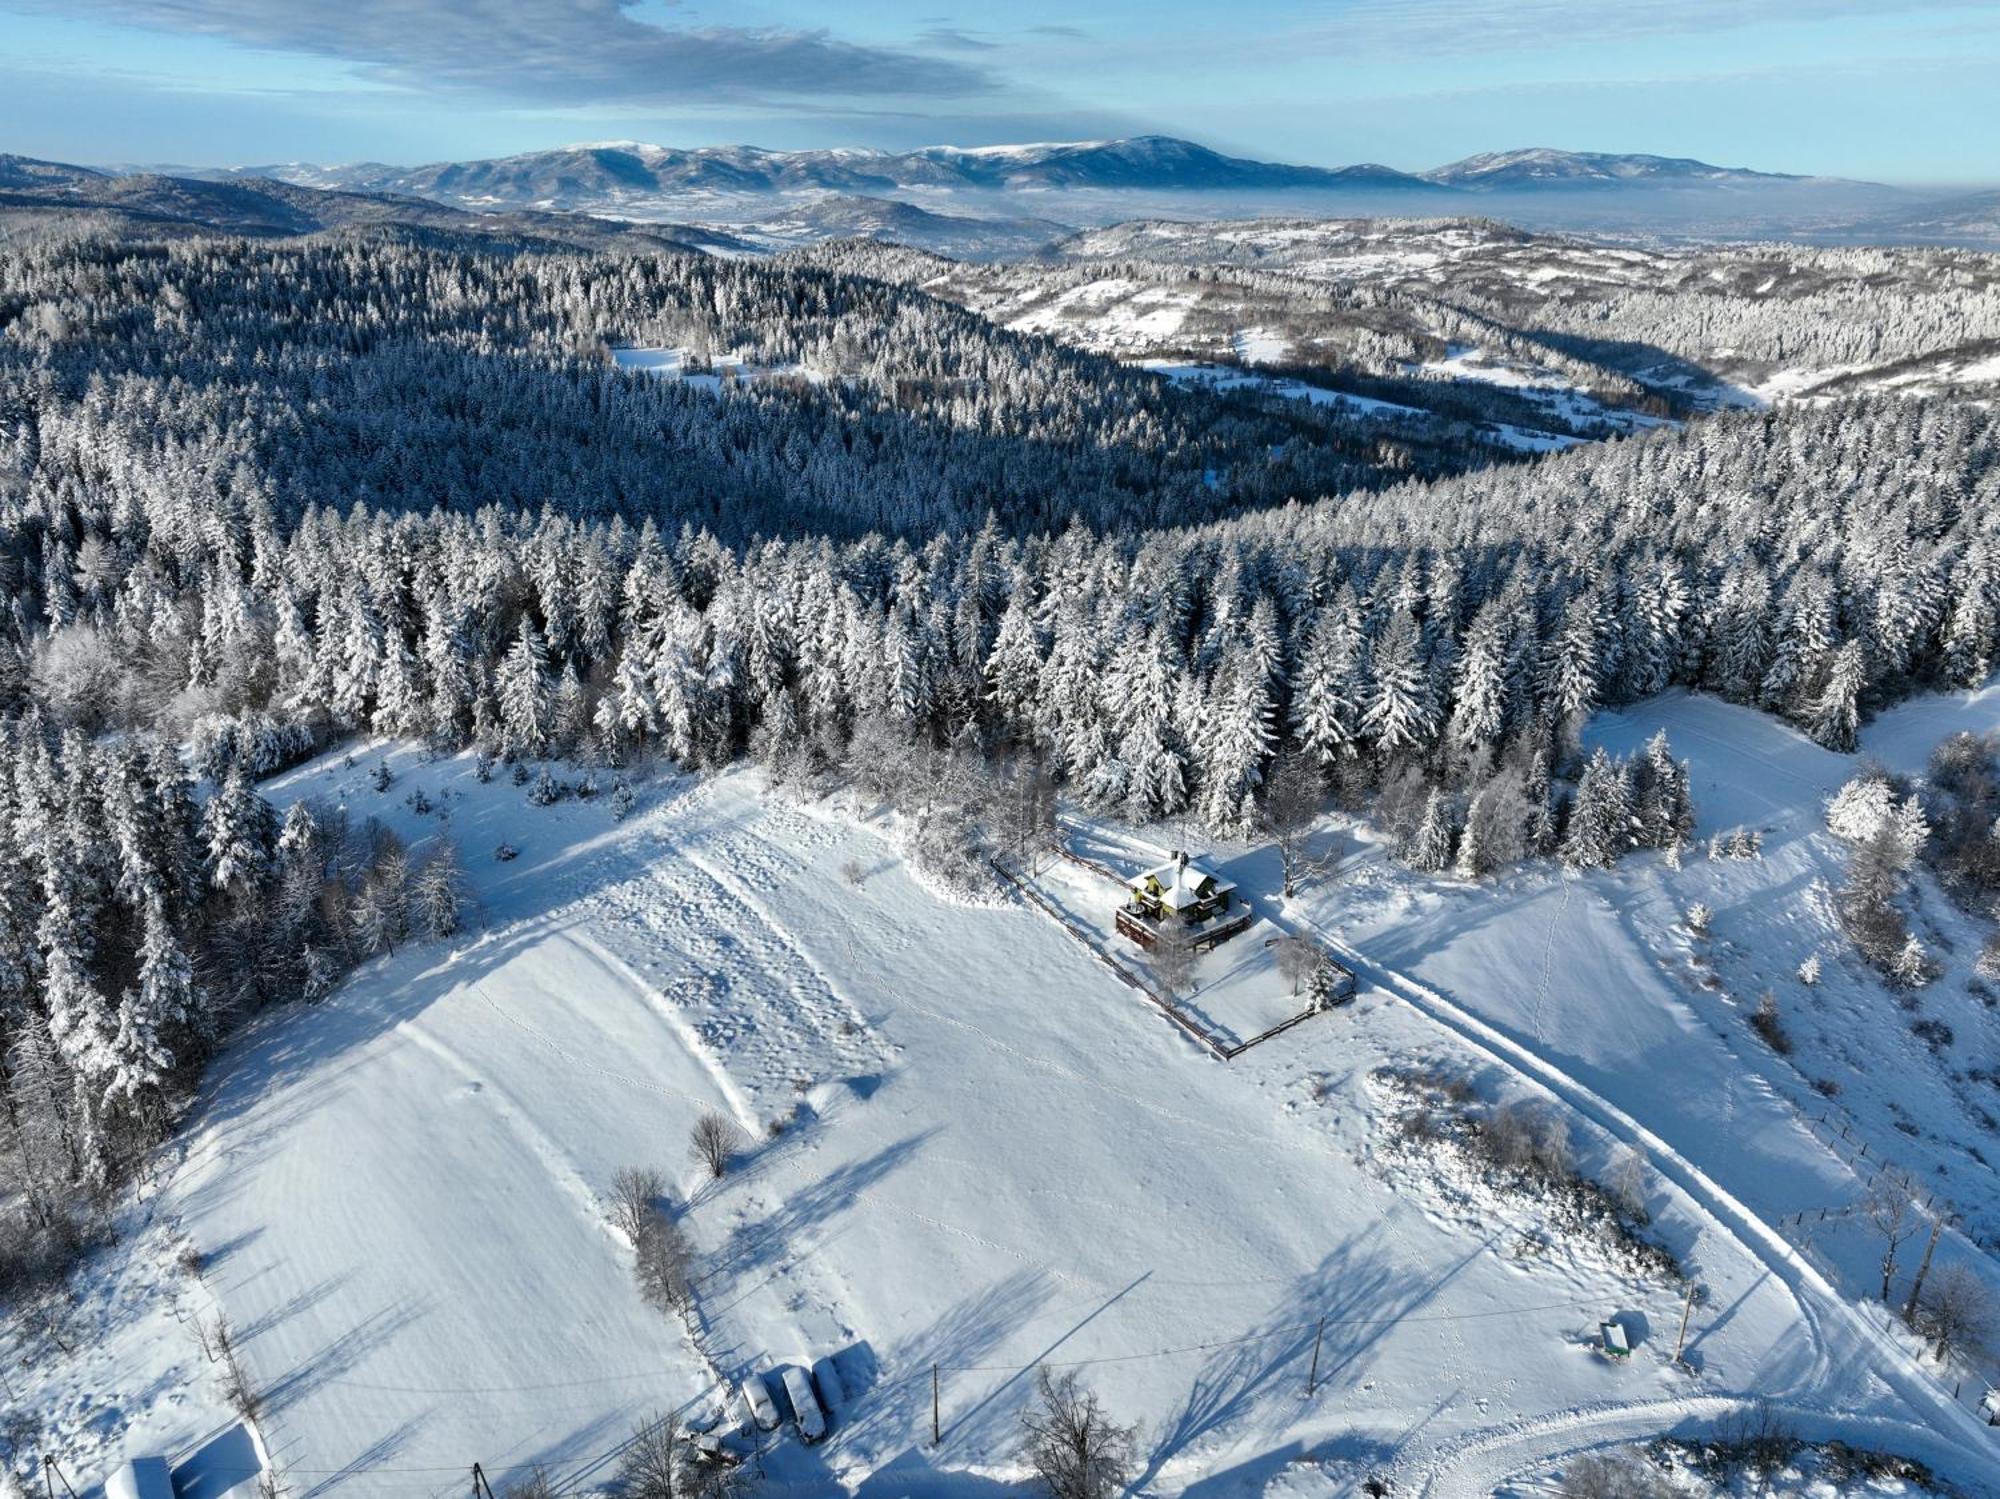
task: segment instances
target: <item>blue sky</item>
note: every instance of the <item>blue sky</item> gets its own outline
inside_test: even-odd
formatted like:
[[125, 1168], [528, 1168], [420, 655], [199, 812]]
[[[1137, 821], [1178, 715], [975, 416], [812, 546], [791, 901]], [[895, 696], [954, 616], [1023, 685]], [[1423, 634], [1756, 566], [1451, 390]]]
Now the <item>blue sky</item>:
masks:
[[686, 145], [740, 141], [769, 146], [972, 144], [1167, 132], [1242, 154], [1328, 165], [1370, 160], [1417, 170], [1481, 150], [1537, 145], [1696, 156], [1730, 165], [1935, 184], [2000, 182], [2000, 3], [1920, 0], [1330, 0], [1283, 4], [1181, 0], [1017, 0], [971, 6], [948, 0], [874, 0], [865, 6], [761, 0], [0, 0], [0, 150], [86, 162], [250, 164], [283, 160], [420, 162], [619, 137]]

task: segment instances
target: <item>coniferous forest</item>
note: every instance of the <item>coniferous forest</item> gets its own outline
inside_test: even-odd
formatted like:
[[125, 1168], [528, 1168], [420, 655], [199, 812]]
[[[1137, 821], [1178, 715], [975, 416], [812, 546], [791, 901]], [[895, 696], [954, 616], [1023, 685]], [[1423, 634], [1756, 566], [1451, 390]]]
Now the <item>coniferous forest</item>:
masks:
[[[278, 245], [203, 239], [156, 247], [80, 237], [0, 247], [0, 555], [9, 605], [0, 639], [0, 1008], [7, 1154], [21, 1166], [36, 1231], [62, 1238], [69, 1184], [112, 1179], [169, 1123], [219, 1039], [261, 1005], [324, 992], [346, 967], [415, 929], [452, 932], [464, 897], [448, 850], [415, 861], [380, 830], [301, 805], [280, 822], [254, 781], [351, 733], [408, 736], [513, 761], [563, 757], [617, 774], [649, 758], [700, 771], [751, 755], [801, 785], [851, 772], [892, 795], [937, 799], [926, 854], [959, 874], [1033, 786], [1139, 821], [1179, 816], [1223, 833], [1259, 825], [1269, 784], [1300, 782], [1380, 821], [1412, 864], [1480, 875], [1536, 855], [1592, 866], [1688, 836], [1686, 775], [1663, 742], [1629, 762], [1579, 755], [1575, 731], [1593, 710], [1684, 686], [1769, 710], [1842, 751], [1870, 711], [1914, 691], [1982, 682], [1995, 664], [2000, 473], [1991, 412], [1934, 398], [1874, 398], [1733, 414], [1524, 462], [1454, 438], [1390, 439], [1326, 406], [1225, 399], [989, 323], [919, 291], [812, 266], [659, 255], [506, 254], [380, 234]], [[733, 354], [763, 372], [717, 391], [616, 369], [608, 351], [631, 344]]]

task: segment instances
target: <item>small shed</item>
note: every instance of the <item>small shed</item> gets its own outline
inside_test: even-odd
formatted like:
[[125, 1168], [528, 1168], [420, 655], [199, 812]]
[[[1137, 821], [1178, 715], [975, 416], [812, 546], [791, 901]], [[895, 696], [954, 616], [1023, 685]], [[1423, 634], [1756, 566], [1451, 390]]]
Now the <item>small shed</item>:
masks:
[[129, 1460], [110, 1475], [104, 1486], [107, 1499], [176, 1499], [170, 1468], [166, 1459], [158, 1456], [145, 1456]]
[[1630, 1358], [1631, 1348], [1624, 1326], [1616, 1320], [1606, 1320], [1600, 1324], [1599, 1350], [1608, 1359], [1620, 1361]]

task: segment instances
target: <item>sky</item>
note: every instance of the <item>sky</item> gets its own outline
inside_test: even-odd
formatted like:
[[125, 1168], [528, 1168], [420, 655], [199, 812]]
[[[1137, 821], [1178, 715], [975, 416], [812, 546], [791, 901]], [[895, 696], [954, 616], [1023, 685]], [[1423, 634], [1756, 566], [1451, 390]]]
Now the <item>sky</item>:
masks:
[[742, 142], [770, 147], [968, 145], [1161, 133], [1260, 158], [1332, 166], [1367, 160], [1419, 171], [1475, 152], [1535, 146], [1693, 156], [1722, 164], [1928, 185], [2000, 183], [2000, 0], [1296, 0], [1292, 3], [1200, 0], [873, 0], [836, 6], [793, 0], [0, 0], [0, 151], [92, 164], [251, 165], [284, 161], [413, 163], [507, 154], [588, 140], [633, 139], [685, 146]]

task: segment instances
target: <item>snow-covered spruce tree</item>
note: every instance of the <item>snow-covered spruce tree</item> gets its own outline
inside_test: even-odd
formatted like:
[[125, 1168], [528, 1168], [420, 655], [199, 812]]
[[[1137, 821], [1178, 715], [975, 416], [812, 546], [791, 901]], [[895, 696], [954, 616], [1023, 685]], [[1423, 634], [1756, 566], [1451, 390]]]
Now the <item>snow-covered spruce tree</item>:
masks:
[[1827, 748], [1850, 753], [1855, 747], [1860, 720], [1860, 699], [1867, 680], [1865, 654], [1860, 640], [1849, 640], [1835, 651], [1823, 685], [1811, 702], [1807, 726], [1812, 736]]
[[1266, 761], [1274, 744], [1268, 684], [1247, 654], [1225, 660], [1211, 689], [1201, 749], [1201, 817], [1210, 827], [1227, 831], [1249, 827], [1254, 819]]
[[1293, 699], [1293, 737], [1300, 747], [1324, 775], [1339, 762], [1357, 754], [1362, 731], [1360, 697], [1360, 653], [1363, 640], [1359, 606], [1349, 585], [1343, 584], [1339, 595], [1318, 617], [1300, 665], [1299, 681]]
[[1593, 752], [1580, 779], [1562, 848], [1564, 862], [1575, 868], [1609, 868], [1632, 844], [1633, 820], [1628, 769], [1600, 746]]
[[1359, 726], [1379, 758], [1385, 763], [1420, 757], [1428, 750], [1436, 731], [1436, 716], [1427, 664], [1423, 655], [1420, 629], [1411, 614], [1401, 611], [1393, 617], [1373, 659], [1373, 688], [1367, 695]]
[[1425, 873], [1439, 873], [1450, 866], [1454, 845], [1452, 821], [1448, 804], [1442, 790], [1432, 788], [1424, 812], [1409, 842], [1406, 858], [1413, 868]]
[[279, 830], [271, 807], [251, 789], [242, 772], [233, 770], [204, 807], [203, 818], [209, 886], [240, 902], [251, 898], [265, 886]]
[[513, 642], [499, 664], [496, 679], [502, 746], [510, 753], [536, 758], [547, 750], [555, 722], [546, 650], [541, 633], [526, 615], [521, 620]]

